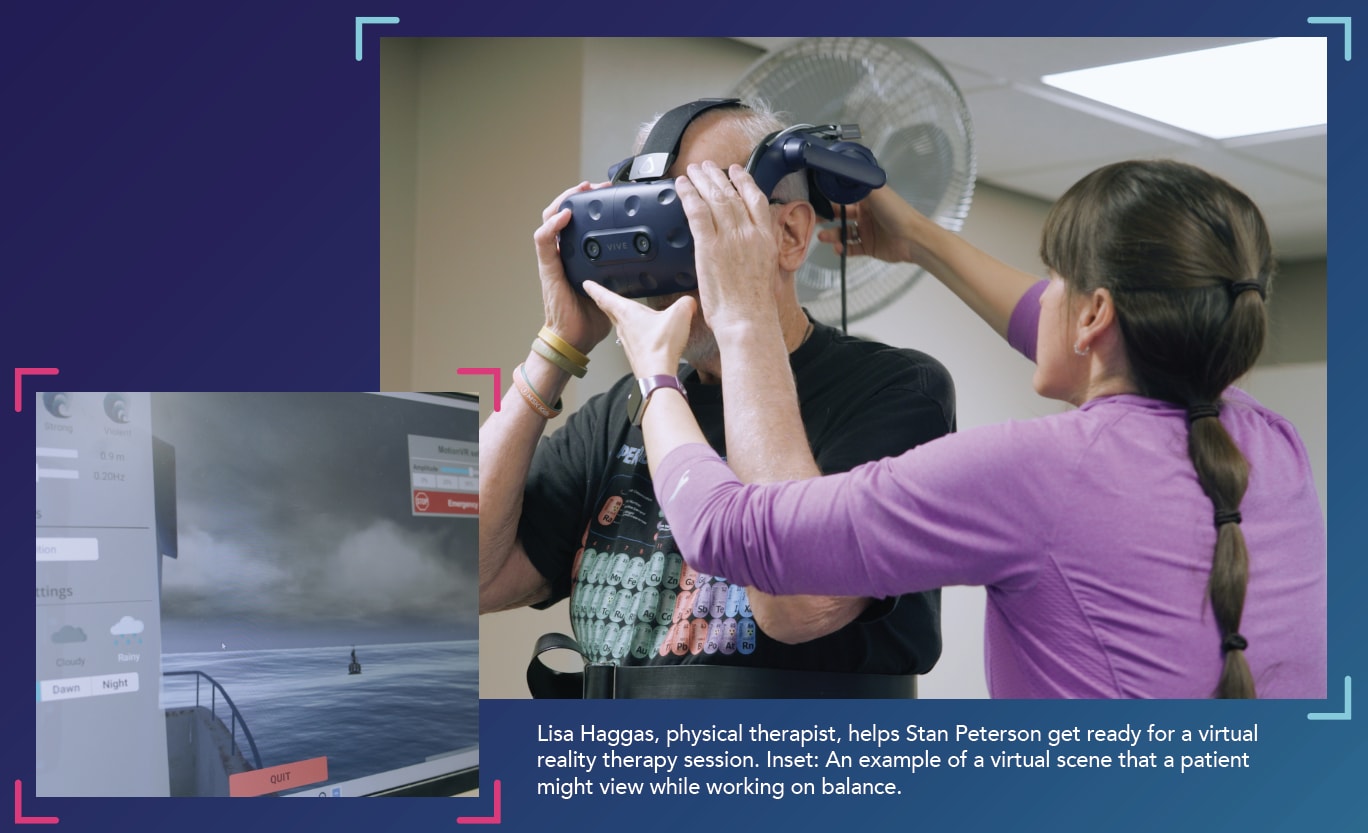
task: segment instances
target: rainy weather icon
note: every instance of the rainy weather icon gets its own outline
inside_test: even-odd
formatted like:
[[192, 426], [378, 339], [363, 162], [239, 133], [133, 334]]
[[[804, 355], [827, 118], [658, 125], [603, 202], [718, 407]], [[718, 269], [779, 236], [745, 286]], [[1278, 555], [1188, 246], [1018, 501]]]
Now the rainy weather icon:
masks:
[[115, 645], [124, 644], [122, 645], [142, 644], [141, 634], [144, 629], [144, 622], [126, 614], [114, 625], [109, 629], [114, 638]]
[[83, 630], [80, 628], [69, 625], [65, 625], [51, 636], [52, 642], [60, 644], [65, 643], [74, 643], [87, 641], [87, 637]]

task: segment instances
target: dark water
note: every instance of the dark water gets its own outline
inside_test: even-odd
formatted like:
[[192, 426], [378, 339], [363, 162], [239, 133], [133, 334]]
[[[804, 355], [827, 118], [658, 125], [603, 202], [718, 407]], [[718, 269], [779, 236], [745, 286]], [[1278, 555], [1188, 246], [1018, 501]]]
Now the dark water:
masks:
[[[326, 755], [330, 782], [346, 780], [424, 761], [429, 757], [478, 744], [478, 642], [466, 641], [357, 646], [357, 657], [364, 670], [359, 676], [346, 673], [352, 646], [162, 655], [163, 671], [199, 670], [214, 678], [233, 700], [252, 734], [265, 767]], [[195, 676], [163, 677], [162, 707], [190, 706], [195, 702]], [[200, 680], [200, 703], [208, 706], [211, 686]], [[220, 700], [217, 712], [227, 726], [228, 711]], [[238, 743], [247, 746], [239, 730]]]

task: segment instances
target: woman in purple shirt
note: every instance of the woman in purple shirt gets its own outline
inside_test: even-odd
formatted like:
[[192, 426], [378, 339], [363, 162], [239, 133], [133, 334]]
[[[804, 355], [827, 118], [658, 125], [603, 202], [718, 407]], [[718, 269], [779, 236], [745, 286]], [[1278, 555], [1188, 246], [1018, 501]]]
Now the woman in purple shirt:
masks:
[[[1036, 392], [1078, 406], [1067, 413], [962, 432], [844, 474], [782, 483], [742, 485], [705, 443], [679, 393], [664, 386], [651, 398], [643, 423], [655, 487], [686, 559], [694, 568], [769, 592], [885, 596], [955, 584], [984, 584], [988, 593], [986, 649], [990, 691], [998, 697], [1324, 697], [1326, 688], [1326, 570], [1324, 526], [1304, 447], [1291, 424], [1230, 385], [1252, 367], [1266, 336], [1264, 300], [1275, 265], [1261, 214], [1242, 192], [1194, 167], [1170, 162], [1127, 162], [1100, 168], [1069, 189], [1048, 215], [1041, 248], [1048, 283], [1000, 263], [924, 217], [886, 188], [853, 209], [859, 225], [849, 253], [919, 263], [1036, 363]], [[678, 188], [697, 242], [701, 303], [728, 371], [726, 414], [729, 453], [770, 460], [804, 454], [795, 393], [779, 331], [772, 287], [743, 277], [753, 252], [776, 245], [768, 201], [739, 166], [726, 172], [708, 164], [690, 167]], [[694, 301], [655, 313], [591, 285], [588, 290], [615, 322], [638, 377], [674, 373]]]

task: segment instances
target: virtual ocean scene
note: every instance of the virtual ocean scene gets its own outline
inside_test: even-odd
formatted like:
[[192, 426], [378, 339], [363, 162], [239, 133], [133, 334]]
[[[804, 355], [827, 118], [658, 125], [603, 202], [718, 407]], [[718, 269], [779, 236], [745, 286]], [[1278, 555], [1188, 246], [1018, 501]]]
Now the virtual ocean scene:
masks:
[[[196, 670], [211, 676], [228, 692], [254, 738], [263, 767], [326, 756], [330, 782], [342, 781], [407, 765], [474, 745], [478, 737], [478, 645], [473, 639], [464, 641], [356, 646], [360, 673], [348, 673], [351, 646], [175, 654], [163, 655], [163, 672]], [[208, 705], [212, 687], [196, 676], [165, 676], [161, 697], [166, 708], [195, 706], [197, 682], [200, 703]]]
[[[477, 520], [416, 515], [412, 507], [410, 437], [449, 438], [457, 432], [450, 408], [384, 398], [330, 394], [160, 394], [154, 401], [153, 434], [174, 449], [175, 528], [161, 557], [162, 706], [169, 710], [211, 706], [233, 735], [249, 769], [326, 757], [329, 784], [420, 763], [478, 744]], [[251, 732], [260, 762], [248, 744], [241, 723]], [[186, 785], [187, 794], [206, 794], [203, 786]], [[237, 709], [236, 718], [223, 701], [226, 695]]]

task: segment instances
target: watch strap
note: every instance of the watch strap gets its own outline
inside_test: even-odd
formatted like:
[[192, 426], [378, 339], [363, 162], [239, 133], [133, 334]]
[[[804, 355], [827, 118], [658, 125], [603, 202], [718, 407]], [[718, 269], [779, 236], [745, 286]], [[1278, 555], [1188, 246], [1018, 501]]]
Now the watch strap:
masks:
[[660, 374], [651, 376], [639, 378], [633, 396], [629, 396], [629, 409], [632, 425], [640, 425], [643, 419], [646, 406], [651, 396], [658, 390], [662, 388], [672, 388], [676, 390], [687, 400], [687, 393], [683, 384], [677, 376], [668, 374]]

